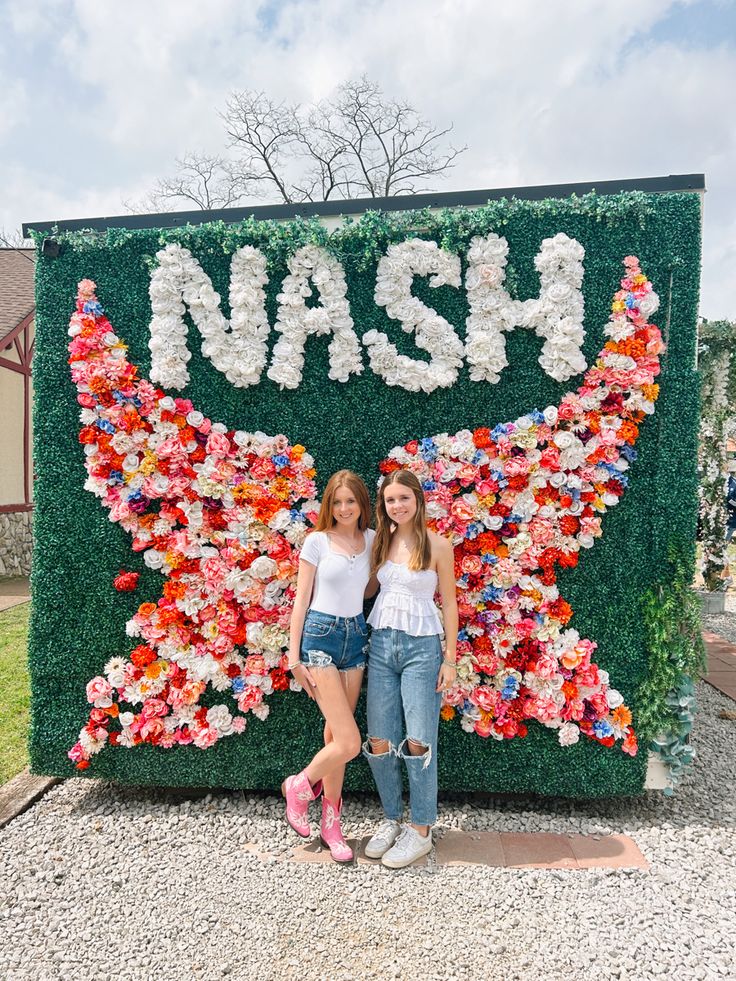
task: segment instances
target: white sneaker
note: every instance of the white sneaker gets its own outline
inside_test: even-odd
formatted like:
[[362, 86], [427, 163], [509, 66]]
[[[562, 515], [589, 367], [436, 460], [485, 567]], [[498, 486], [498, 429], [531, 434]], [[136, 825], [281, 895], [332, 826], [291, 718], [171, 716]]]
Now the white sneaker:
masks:
[[421, 857], [429, 853], [433, 845], [431, 829], [425, 838], [410, 825], [404, 825], [400, 835], [391, 848], [383, 854], [382, 864], [390, 868], [396, 869], [406, 867]]
[[365, 850], [366, 857], [371, 858], [381, 858], [389, 850], [401, 833], [401, 825], [396, 820], [385, 819], [366, 845]]

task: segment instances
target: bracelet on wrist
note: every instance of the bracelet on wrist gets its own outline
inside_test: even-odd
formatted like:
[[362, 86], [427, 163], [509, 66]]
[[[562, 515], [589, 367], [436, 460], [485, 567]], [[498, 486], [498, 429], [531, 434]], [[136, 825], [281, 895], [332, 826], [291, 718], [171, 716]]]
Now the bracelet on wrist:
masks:
[[288, 663], [287, 666], [287, 670], [292, 671], [295, 667], [300, 665], [302, 661], [298, 660], [293, 663]]
[[443, 658], [443, 664], [450, 666], [454, 668], [457, 668], [457, 664], [456, 660], [449, 660], [445, 658]]

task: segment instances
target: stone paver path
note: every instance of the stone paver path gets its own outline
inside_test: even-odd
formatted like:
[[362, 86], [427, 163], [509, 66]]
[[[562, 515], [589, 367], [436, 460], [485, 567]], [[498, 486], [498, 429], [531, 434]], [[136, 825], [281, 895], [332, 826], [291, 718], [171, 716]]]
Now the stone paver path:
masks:
[[15, 577], [0, 579], [0, 612], [18, 605], [28, 602], [30, 599], [30, 583], [28, 577]]
[[736, 700], [736, 647], [717, 634], [704, 631], [703, 636], [707, 653], [707, 673], [703, 676], [704, 680], [732, 699]]

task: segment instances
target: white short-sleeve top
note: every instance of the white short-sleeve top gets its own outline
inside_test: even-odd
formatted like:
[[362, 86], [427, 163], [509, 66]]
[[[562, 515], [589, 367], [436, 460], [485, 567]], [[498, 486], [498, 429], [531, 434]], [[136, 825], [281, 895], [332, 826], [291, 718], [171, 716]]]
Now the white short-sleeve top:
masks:
[[353, 555], [337, 552], [332, 547], [329, 536], [324, 532], [311, 532], [306, 538], [299, 557], [317, 567], [310, 609], [330, 615], [342, 617], [355, 617], [362, 614], [364, 594], [370, 577], [370, 560], [375, 531], [368, 528], [364, 533], [364, 550]]

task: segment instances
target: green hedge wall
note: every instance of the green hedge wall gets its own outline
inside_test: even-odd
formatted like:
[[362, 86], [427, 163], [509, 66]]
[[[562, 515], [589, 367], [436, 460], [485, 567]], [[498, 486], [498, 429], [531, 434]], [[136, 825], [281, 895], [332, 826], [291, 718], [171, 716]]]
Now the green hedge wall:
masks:
[[[35, 772], [64, 776], [79, 774], [66, 756], [87, 716], [85, 685], [113, 654], [127, 654], [134, 647], [123, 626], [142, 601], [158, 599], [164, 580], [131, 551], [129, 536], [109, 520], [99, 500], [82, 488], [85, 478], [76, 399], [67, 364], [67, 329], [79, 279], [93, 278], [112, 326], [130, 347], [130, 359], [148, 374], [149, 277], [156, 251], [172, 240], [192, 250], [222, 297], [226, 315], [231, 253], [244, 244], [258, 246], [269, 258], [268, 312], [272, 325], [287, 256], [306, 242], [322, 243], [343, 262], [356, 333], [383, 329], [404, 354], [425, 356], [373, 300], [377, 261], [390, 243], [419, 235], [465, 256], [472, 235], [497, 232], [510, 242], [507, 289], [520, 300], [538, 295], [539, 281], [533, 262], [543, 239], [563, 231], [585, 246], [585, 355], [590, 365], [600, 347], [625, 255], [636, 254], [662, 300], [655, 319], [668, 341], [655, 416], [644, 422], [629, 486], [620, 505], [604, 516], [604, 534], [576, 569], [559, 574], [560, 590], [576, 610], [571, 625], [598, 643], [595, 661], [607, 670], [637, 719], [638, 691], [647, 678], [647, 659], [640, 598], [660, 579], [669, 548], [679, 549], [692, 569], [696, 505], [697, 377], [694, 364], [700, 257], [700, 201], [698, 195], [633, 193], [538, 202], [500, 201], [479, 209], [385, 215], [370, 212], [330, 233], [316, 221], [219, 223], [174, 230], [124, 231], [60, 235], [59, 257], [37, 256], [36, 358], [34, 363], [36, 500], [30, 656], [33, 694], [32, 765]], [[282, 391], [267, 379], [251, 389], [236, 389], [201, 356], [199, 334], [190, 324], [191, 380], [184, 392], [202, 412], [230, 427], [286, 434], [315, 455], [319, 489], [334, 470], [350, 466], [375, 487], [378, 461], [395, 445], [416, 437], [509, 421], [534, 408], [554, 404], [581, 379], [557, 384], [536, 363], [542, 341], [525, 330], [506, 335], [509, 363], [497, 385], [469, 382], [467, 366], [454, 387], [427, 395], [388, 387], [368, 369], [345, 384], [328, 381], [327, 337], [308, 338], [303, 383], [294, 391]], [[439, 755], [440, 787], [446, 790], [520, 792], [587, 797], [640, 793], [647, 765], [644, 746], [635, 759], [587, 740], [561, 749], [553, 733], [532, 722], [528, 736], [500, 743], [463, 732], [455, 721], [441, 724]], [[133, 783], [274, 789], [318, 748], [321, 730], [316, 708], [305, 696], [288, 692], [270, 696], [271, 715], [264, 723], [250, 717], [245, 734], [221, 740], [211, 749], [105, 748], [85, 774]], [[464, 289], [432, 288], [415, 279], [413, 292], [449, 320], [463, 337], [467, 306]], [[116, 593], [112, 581], [120, 568], [141, 570], [136, 593]], [[348, 766], [347, 788], [371, 789], [371, 777], [363, 760]], [[364, 732], [364, 705], [357, 712]]]

